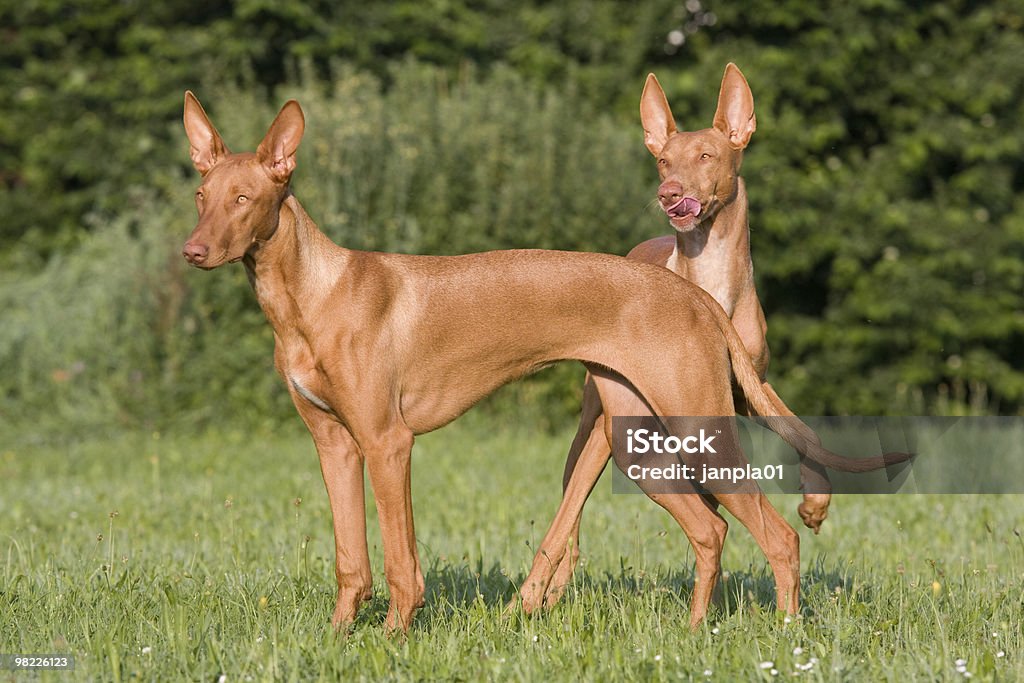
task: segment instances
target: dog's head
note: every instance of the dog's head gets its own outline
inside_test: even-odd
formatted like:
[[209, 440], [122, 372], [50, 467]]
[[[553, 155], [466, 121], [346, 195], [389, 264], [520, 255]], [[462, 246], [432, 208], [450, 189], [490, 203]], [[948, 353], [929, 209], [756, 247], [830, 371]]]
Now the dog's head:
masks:
[[203, 178], [195, 197], [199, 220], [183, 248], [183, 255], [190, 264], [207, 270], [239, 260], [255, 245], [273, 235], [277, 227], [281, 203], [287, 195], [291, 174], [295, 167], [295, 154], [304, 131], [304, 118], [300, 106], [293, 100], [286, 103], [277, 116], [255, 153], [234, 154], [229, 151], [197, 99], [191, 92], [185, 92], [184, 125], [190, 143], [192, 163]]
[[733, 63], [726, 66], [721, 86], [716, 114], [711, 128], [690, 132], [678, 131], [665, 95], [654, 74], [648, 76], [641, 99], [640, 110], [646, 146], [656, 158], [661, 182], [657, 192], [660, 205], [677, 231], [686, 232], [711, 219], [737, 192], [742, 153], [756, 127], [752, 95], [744, 76]]

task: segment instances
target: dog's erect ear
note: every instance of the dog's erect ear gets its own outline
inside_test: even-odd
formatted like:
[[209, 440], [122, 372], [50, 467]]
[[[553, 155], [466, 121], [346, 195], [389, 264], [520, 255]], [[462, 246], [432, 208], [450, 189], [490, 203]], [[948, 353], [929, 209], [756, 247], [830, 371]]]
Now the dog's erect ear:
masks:
[[209, 119], [198, 100], [190, 90], [185, 92], [183, 123], [190, 143], [190, 155], [196, 169], [204, 176], [229, 152], [218, 132]]
[[671, 135], [676, 132], [676, 125], [664, 93], [655, 75], [651, 73], [647, 78], [641, 98], [640, 108], [641, 120], [645, 136], [645, 144], [653, 155], [658, 156]]
[[717, 109], [712, 126], [727, 136], [732, 147], [738, 150], [745, 148], [756, 128], [756, 120], [752, 94], [744, 76], [735, 64], [729, 63], [726, 67], [721, 86]]
[[276, 183], [287, 183], [296, 165], [295, 154], [304, 132], [304, 115], [297, 101], [288, 100], [275, 119], [257, 150], [257, 158], [266, 168]]

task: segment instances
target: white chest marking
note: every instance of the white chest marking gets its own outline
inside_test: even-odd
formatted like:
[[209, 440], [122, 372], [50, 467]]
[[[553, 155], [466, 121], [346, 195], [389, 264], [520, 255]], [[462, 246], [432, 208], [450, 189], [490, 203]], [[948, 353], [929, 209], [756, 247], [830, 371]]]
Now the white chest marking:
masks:
[[331, 408], [327, 403], [317, 396], [306, 387], [294, 376], [290, 376], [289, 378], [292, 385], [296, 391], [300, 395], [315, 406], [327, 412], [333, 412]]
[[667, 269], [689, 280], [709, 293], [722, 307], [730, 319], [735, 311], [736, 299], [735, 289], [732, 283], [734, 279], [724, 259], [717, 259], [711, 254], [692, 260], [683, 262], [677, 246], [673, 251], [665, 265]]

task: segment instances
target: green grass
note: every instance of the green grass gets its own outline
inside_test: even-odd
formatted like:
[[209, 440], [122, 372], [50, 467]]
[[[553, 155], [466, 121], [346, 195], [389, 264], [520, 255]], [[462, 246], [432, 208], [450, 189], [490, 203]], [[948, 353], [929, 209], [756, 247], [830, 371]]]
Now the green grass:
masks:
[[[687, 628], [693, 554], [670, 518], [641, 496], [612, 494], [608, 477], [599, 484], [584, 520], [584, 565], [560, 606], [541, 617], [502, 617], [502, 608], [523, 576], [558, 501], [566, 433], [548, 437], [521, 430], [492, 431], [480, 419], [420, 438], [414, 457], [414, 503], [428, 601], [406, 638], [383, 635], [387, 598], [375, 512], [367, 511], [376, 593], [348, 636], [335, 636], [328, 624], [334, 601], [333, 548], [328, 505], [311, 441], [303, 432], [127, 433], [111, 438], [96, 436], [61, 445], [33, 445], [23, 434], [0, 447], [0, 653], [72, 653], [77, 659], [75, 674], [43, 674], [43, 680], [332, 680], [347, 679], [562, 680], [761, 680], [794, 678], [816, 680], [959, 680], [958, 659], [977, 681], [1023, 679], [1024, 505], [1020, 496], [850, 496], [837, 498], [821, 537], [802, 530], [803, 593], [801, 617], [787, 622], [774, 611], [772, 577], [748, 533], [733, 522], [725, 556], [724, 598], [704, 627], [692, 634]], [[778, 496], [772, 500], [794, 524], [797, 496]], [[0, 671], [0, 680], [27, 680], [26, 675]]]

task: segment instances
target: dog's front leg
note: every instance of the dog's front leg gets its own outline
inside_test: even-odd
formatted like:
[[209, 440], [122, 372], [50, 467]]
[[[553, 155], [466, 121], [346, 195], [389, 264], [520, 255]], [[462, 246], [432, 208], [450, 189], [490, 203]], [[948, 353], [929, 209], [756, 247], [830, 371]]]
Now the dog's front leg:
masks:
[[359, 433], [355, 433], [366, 459], [377, 508], [385, 559], [385, 573], [390, 593], [390, 604], [385, 628], [391, 632], [397, 629], [407, 630], [415, 613], [424, 603], [425, 586], [418, 555], [414, 528], [411, 491], [411, 451], [414, 439], [410, 430], [402, 424], [395, 426], [363, 439]]
[[364, 491], [363, 456], [348, 430], [333, 416], [316, 407], [290, 387], [294, 403], [310, 432], [316, 446], [332, 512], [335, 541], [335, 570], [338, 587], [336, 605], [331, 621], [335, 629], [344, 628], [353, 622], [361, 604], [372, 597], [372, 577], [367, 546]]

